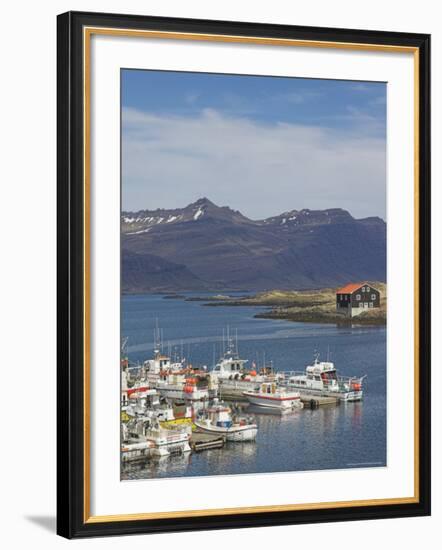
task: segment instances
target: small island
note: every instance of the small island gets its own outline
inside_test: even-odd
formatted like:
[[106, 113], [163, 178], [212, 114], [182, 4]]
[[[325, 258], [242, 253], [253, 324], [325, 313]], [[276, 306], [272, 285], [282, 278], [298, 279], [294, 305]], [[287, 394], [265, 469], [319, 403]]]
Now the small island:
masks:
[[219, 296], [211, 298], [201, 298], [205, 306], [268, 306], [269, 309], [255, 314], [254, 318], [279, 319], [288, 320], [296, 322], [327, 323], [339, 324], [386, 325], [386, 305], [387, 291], [385, 283], [377, 282], [372, 282], [371, 285], [380, 291], [380, 307], [365, 310], [356, 317], [350, 317], [338, 311], [336, 307], [336, 288], [330, 288], [311, 290], [274, 290], [259, 292], [252, 296], [219, 298]]

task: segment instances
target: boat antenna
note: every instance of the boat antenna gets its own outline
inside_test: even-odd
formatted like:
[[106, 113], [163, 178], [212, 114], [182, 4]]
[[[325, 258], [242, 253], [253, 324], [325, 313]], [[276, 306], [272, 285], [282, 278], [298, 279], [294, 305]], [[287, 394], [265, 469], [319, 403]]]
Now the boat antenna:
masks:
[[238, 338], [238, 330], [237, 328], [235, 329], [236, 333], [236, 354], [239, 355]]
[[123, 355], [126, 351], [127, 345], [129, 338], [128, 336], [127, 336], [123, 338], [121, 345], [121, 354]]
[[155, 319], [154, 338], [154, 353], [156, 354], [160, 353], [161, 347], [160, 331], [159, 329], [158, 322], [158, 318]]

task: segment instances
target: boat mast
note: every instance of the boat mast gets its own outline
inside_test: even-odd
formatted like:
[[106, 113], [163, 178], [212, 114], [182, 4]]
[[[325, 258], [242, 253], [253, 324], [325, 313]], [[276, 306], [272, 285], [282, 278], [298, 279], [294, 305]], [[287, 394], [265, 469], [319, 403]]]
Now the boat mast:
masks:
[[121, 348], [121, 355], [124, 355], [126, 351], [127, 345], [129, 338], [127, 336], [122, 339]]

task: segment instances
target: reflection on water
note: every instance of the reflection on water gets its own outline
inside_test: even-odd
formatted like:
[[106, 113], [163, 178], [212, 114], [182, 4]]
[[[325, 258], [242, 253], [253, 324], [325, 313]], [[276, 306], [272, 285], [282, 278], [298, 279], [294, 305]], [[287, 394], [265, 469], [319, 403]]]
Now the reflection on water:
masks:
[[224, 475], [232, 473], [251, 473], [343, 468], [372, 465], [377, 466], [385, 465], [385, 460], [381, 454], [371, 453], [364, 455], [362, 460], [358, 451], [361, 441], [366, 435], [363, 428], [363, 411], [364, 403], [343, 403], [338, 406], [326, 406], [313, 410], [297, 410], [282, 414], [277, 411], [254, 406], [241, 406], [254, 416], [258, 425], [258, 434], [255, 442], [245, 442], [241, 443], [229, 442], [221, 449], [213, 449], [197, 453], [166, 457], [135, 465], [124, 465], [121, 479], [135, 479], [200, 475]]
[[165, 477], [165, 474], [173, 476], [180, 476], [185, 472], [189, 465], [191, 458], [191, 453], [183, 453], [176, 455], [172, 455], [168, 457], [158, 457], [149, 461], [148, 463], [127, 463], [122, 466], [122, 479], [138, 479], [146, 477], [156, 478], [157, 477]]
[[[142, 361], [150, 356], [152, 335], [156, 317], [164, 332], [165, 346], [179, 346], [189, 360], [197, 365], [212, 365], [214, 357], [219, 358], [222, 341], [222, 329], [227, 325], [238, 330], [239, 350], [242, 357], [260, 364], [264, 355], [279, 370], [301, 370], [312, 361], [314, 349], [326, 354], [328, 348], [340, 374], [357, 376], [368, 375], [363, 401], [296, 411], [281, 415], [259, 407], [248, 408], [247, 412], [255, 416], [258, 427], [257, 442], [227, 443], [224, 448], [171, 457], [143, 464], [123, 466], [122, 479], [239, 474], [380, 466], [386, 466], [386, 331], [384, 327], [357, 327], [341, 329], [333, 325], [308, 324], [252, 318], [259, 308], [245, 307], [207, 307], [198, 302], [188, 302], [181, 300], [165, 300], [159, 295], [123, 296], [122, 305], [123, 322], [122, 333], [129, 338], [129, 356], [132, 361]], [[245, 408], [245, 403], [238, 403], [238, 407]]]

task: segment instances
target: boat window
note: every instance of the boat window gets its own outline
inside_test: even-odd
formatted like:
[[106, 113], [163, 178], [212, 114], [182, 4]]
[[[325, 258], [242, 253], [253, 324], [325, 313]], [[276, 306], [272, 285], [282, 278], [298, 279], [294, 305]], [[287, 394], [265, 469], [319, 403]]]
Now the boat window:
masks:
[[315, 376], [315, 380], [320, 381], [321, 379], [321, 377], [317, 375]]

